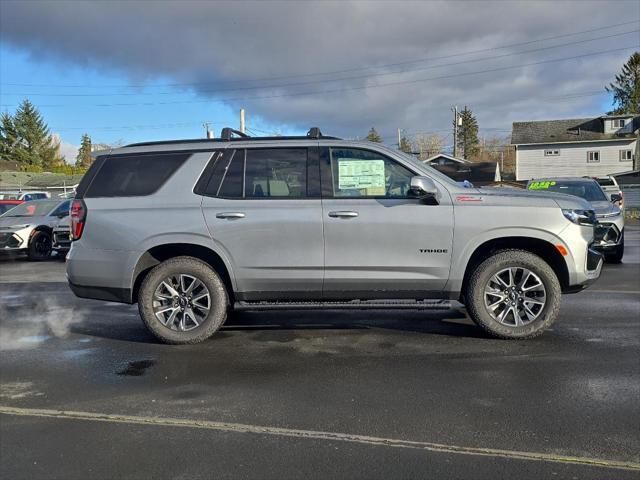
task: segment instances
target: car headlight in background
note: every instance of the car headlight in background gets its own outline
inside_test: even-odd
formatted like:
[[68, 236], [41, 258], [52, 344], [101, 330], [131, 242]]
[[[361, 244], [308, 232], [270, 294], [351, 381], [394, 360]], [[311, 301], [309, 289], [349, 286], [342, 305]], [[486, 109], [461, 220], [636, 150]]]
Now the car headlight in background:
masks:
[[617, 212], [609, 213], [605, 214], [601, 214], [597, 215], [597, 218], [607, 218], [609, 219], [617, 217], [621, 215], [621, 211], [618, 210]]
[[597, 222], [595, 214], [593, 210], [582, 210], [566, 209], [562, 209], [562, 213], [567, 219], [573, 223], [580, 225], [590, 226], [594, 226]]

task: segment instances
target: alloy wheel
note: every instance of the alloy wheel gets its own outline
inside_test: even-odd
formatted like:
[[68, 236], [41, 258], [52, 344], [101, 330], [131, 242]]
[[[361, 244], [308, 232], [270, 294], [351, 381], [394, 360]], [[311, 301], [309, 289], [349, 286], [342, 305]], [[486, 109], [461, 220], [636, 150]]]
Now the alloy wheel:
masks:
[[503, 325], [513, 327], [520, 327], [531, 323], [540, 315], [546, 304], [546, 289], [540, 277], [530, 270], [523, 267], [509, 267], [498, 272], [492, 276], [485, 287], [484, 294], [485, 305], [491, 317]]
[[205, 284], [195, 276], [184, 274], [177, 274], [166, 277], [157, 287], [153, 296], [153, 310], [156, 317], [163, 325], [175, 331], [185, 332], [195, 329], [205, 321], [211, 308], [211, 295]]

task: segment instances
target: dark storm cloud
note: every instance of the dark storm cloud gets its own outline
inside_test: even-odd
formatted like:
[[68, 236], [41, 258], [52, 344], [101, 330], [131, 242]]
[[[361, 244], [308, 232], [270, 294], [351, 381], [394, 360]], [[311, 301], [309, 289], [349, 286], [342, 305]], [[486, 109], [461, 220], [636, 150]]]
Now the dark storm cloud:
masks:
[[[586, 96], [567, 99], [568, 95], [602, 90], [632, 51], [628, 51], [478, 74], [474, 72], [586, 54], [640, 43], [638, 32], [591, 42], [531, 52], [535, 49], [638, 29], [639, 23], [544, 42], [394, 67], [379, 67], [408, 60], [438, 57], [514, 44], [636, 20], [640, 21], [639, 2], [246, 2], [5, 2], [0, 3], [1, 40], [31, 53], [34, 57], [126, 73], [135, 85], [162, 78], [169, 83], [188, 83], [203, 96], [237, 99], [228, 102], [235, 107], [241, 105], [270, 122], [301, 127], [314, 124], [341, 135], [362, 135], [373, 124], [388, 136], [399, 126], [414, 132], [448, 129], [451, 104], [470, 105], [479, 117], [481, 127], [508, 128], [513, 120], [599, 114], [601, 98]], [[527, 52], [500, 58], [488, 58], [522, 51]], [[311, 83], [348, 77], [338, 82]], [[438, 68], [433, 65], [459, 63]], [[366, 70], [353, 70], [362, 67], [377, 67]]]

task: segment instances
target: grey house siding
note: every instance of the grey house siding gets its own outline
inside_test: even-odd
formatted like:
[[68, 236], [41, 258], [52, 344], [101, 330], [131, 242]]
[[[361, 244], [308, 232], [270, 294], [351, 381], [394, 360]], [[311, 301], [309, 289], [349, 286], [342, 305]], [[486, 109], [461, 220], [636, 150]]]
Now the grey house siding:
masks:
[[[637, 139], [610, 140], [599, 142], [556, 143], [527, 145], [517, 145], [516, 154], [516, 180], [526, 180], [533, 178], [557, 176], [601, 176], [628, 171], [633, 168], [633, 161], [620, 161], [620, 150], [631, 150], [635, 153]], [[600, 161], [596, 163], [587, 163], [587, 153], [591, 151], [599, 151]], [[559, 150], [559, 155], [545, 156], [545, 150]]]

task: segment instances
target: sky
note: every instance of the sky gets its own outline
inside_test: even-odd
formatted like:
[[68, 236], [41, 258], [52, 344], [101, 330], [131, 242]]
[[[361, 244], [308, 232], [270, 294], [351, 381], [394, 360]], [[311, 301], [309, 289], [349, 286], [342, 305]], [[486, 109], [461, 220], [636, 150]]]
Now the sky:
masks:
[[397, 142], [398, 127], [409, 137], [436, 132], [451, 144], [452, 105], [468, 106], [478, 118], [481, 137], [508, 136], [512, 121], [589, 117], [603, 114], [611, 108], [611, 97], [604, 89], [633, 52], [640, 50], [640, 2], [636, 1], [351, 1], [78, 1], [24, 1], [0, 0], [0, 110], [12, 113], [24, 97], [36, 104], [52, 131], [61, 137], [63, 152], [71, 159], [83, 133], [89, 133], [94, 143], [126, 143], [149, 140], [205, 137], [204, 121], [218, 134], [223, 126], [238, 127], [239, 108], [245, 108], [250, 134], [303, 134], [310, 126], [318, 126], [326, 134], [349, 138], [363, 137], [374, 126], [390, 146]]

